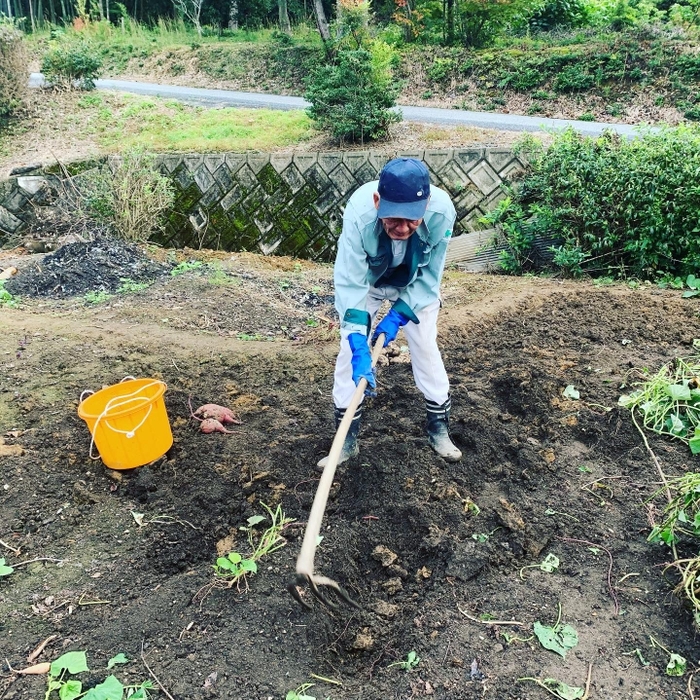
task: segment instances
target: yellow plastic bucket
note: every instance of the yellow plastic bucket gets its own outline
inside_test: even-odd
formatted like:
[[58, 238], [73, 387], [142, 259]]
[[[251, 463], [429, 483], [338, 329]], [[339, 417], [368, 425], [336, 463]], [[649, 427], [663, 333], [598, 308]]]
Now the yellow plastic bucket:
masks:
[[119, 384], [107, 387], [92, 394], [81, 400], [77, 414], [86, 422], [92, 437], [90, 449], [91, 457], [93, 442], [99, 452], [99, 456], [107, 467], [116, 470], [130, 469], [148, 464], [164, 455], [174, 443], [163, 397], [167, 387], [165, 383], [156, 379], [128, 379]]

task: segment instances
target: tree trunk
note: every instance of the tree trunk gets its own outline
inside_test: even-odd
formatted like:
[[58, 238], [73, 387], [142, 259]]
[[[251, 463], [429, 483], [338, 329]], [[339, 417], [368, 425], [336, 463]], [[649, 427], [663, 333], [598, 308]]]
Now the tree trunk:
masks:
[[49, 0], [49, 15], [51, 24], [55, 25], [56, 23], [56, 14], [55, 9], [54, 0]]
[[13, 17], [11, 4], [11, 0], [7, 0], [8, 11], [8, 15], [9, 19], [12, 19]]
[[278, 0], [278, 7], [279, 25], [281, 31], [287, 34], [291, 34], [291, 26], [289, 18], [287, 4], [287, 0]]
[[453, 45], [455, 36], [454, 17], [454, 0], [446, 0], [446, 41], [447, 45]]
[[33, 0], [28, 0], [29, 9], [31, 26], [32, 28], [32, 32], [35, 32], [36, 29], [35, 22], [33, 3]]
[[237, 31], [239, 27], [238, 24], [238, 15], [239, 13], [238, 0], [230, 0], [229, 9], [228, 28], [232, 31]]
[[325, 13], [322, 2], [322, 0], [314, 0], [314, 14], [319, 32], [324, 44], [330, 41], [330, 34], [328, 22]]

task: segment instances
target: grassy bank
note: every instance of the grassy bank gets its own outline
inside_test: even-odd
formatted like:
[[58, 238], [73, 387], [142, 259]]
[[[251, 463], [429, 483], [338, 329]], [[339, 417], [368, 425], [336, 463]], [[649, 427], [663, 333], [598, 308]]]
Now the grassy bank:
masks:
[[175, 101], [108, 92], [68, 93], [35, 90], [31, 92], [27, 110], [16, 117], [0, 120], [0, 178], [7, 174], [6, 169], [38, 159], [44, 161], [55, 159], [66, 161], [115, 152], [131, 146], [140, 146], [159, 152], [275, 151], [292, 149], [314, 137], [316, 133], [304, 112], [255, 109], [208, 109], [186, 105]]
[[[619, 32], [587, 29], [556, 32], [502, 40], [498, 46], [482, 50], [416, 45], [396, 46], [395, 76], [403, 88], [398, 102], [405, 104], [506, 112], [603, 121], [666, 123], [674, 124], [700, 119], [700, 59], [697, 55], [695, 39], [688, 31], [666, 25], [648, 25]], [[307, 27], [299, 28], [292, 38], [272, 31], [221, 33], [199, 37], [179, 24], [161, 25], [150, 31], [132, 23], [123, 29], [98, 23], [80, 36], [92, 43], [104, 61], [103, 75], [151, 78], [162, 82], [303, 95], [307, 76], [325, 59], [317, 32]], [[49, 34], [32, 37], [38, 55], [52, 39]], [[59, 42], [72, 37], [72, 30], [67, 30], [54, 38]]]

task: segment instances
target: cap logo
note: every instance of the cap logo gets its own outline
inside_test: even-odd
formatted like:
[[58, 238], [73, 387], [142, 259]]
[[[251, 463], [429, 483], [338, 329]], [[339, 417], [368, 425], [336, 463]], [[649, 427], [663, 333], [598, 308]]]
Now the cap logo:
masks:
[[422, 197], [423, 193], [422, 189], [421, 191], [420, 189], [418, 192], [417, 190], [416, 196], [421, 197]]

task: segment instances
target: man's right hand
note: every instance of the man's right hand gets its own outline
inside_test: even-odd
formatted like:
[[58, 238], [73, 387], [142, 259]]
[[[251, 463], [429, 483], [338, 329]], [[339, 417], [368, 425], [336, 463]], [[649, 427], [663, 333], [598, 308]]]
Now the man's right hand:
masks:
[[372, 360], [370, 351], [366, 336], [360, 333], [352, 333], [348, 335], [348, 340], [352, 353], [352, 378], [357, 386], [361, 379], [366, 379], [369, 385], [372, 389], [376, 389], [376, 381], [372, 364]]

